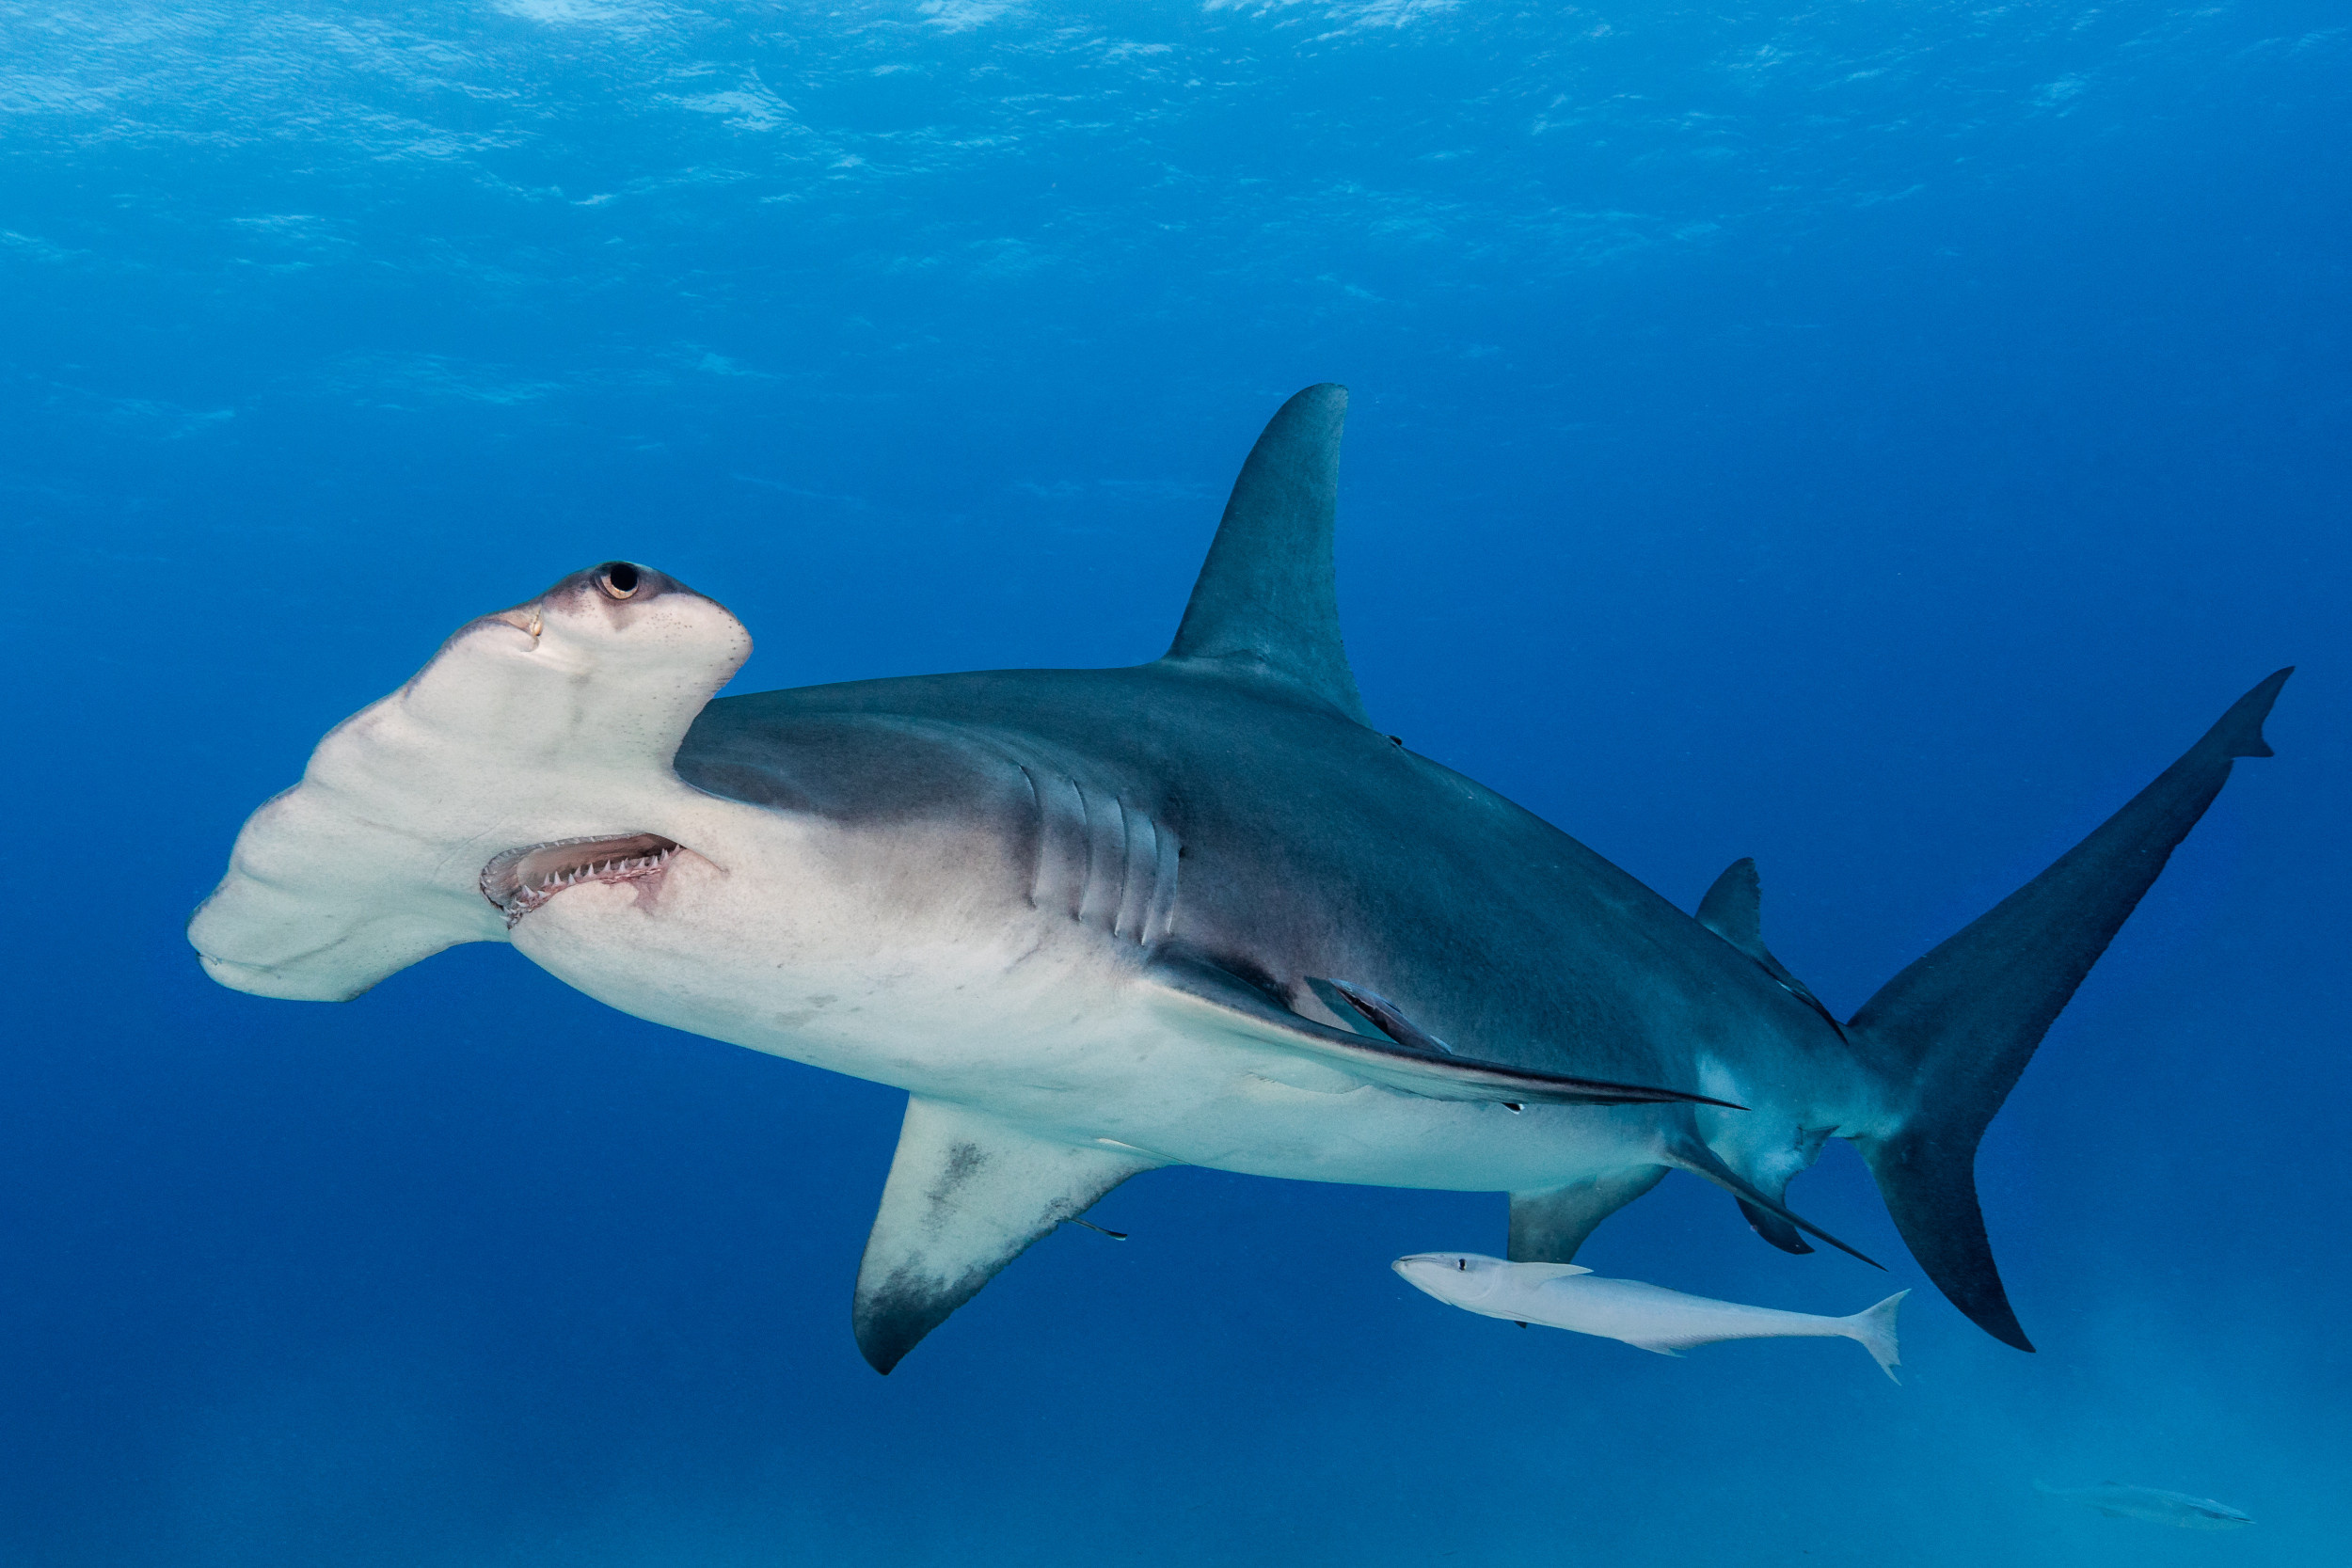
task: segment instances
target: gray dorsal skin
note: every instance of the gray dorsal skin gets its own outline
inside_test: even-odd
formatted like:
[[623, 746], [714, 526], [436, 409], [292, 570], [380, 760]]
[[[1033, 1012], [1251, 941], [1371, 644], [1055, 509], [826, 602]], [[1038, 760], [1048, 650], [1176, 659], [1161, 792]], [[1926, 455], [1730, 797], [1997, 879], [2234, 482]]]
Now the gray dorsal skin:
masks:
[[1341, 389], [1323, 386], [1286, 403], [1248, 457], [1169, 655], [1129, 670], [984, 672], [861, 682], [711, 700], [750, 649], [724, 608], [649, 568], [610, 562], [459, 630], [408, 684], [328, 734], [298, 785], [257, 810], [189, 933], [215, 979], [265, 996], [342, 1000], [456, 942], [506, 942], [565, 982], [638, 1017], [907, 1089], [911, 1105], [854, 1296], [860, 1348], [884, 1371], [1025, 1247], [1137, 1171], [1178, 1163], [1284, 1178], [1511, 1194], [1512, 1259], [1565, 1265], [1599, 1220], [1679, 1168], [1724, 1188], [1776, 1245], [1840, 1244], [1788, 1211], [1782, 1194], [1833, 1135], [1861, 1148], [1913, 1252], [1946, 1293], [1993, 1334], [2024, 1347], [1993, 1266], [1970, 1172], [1976, 1141], [2048, 1024], [2241, 756], [2267, 754], [2259, 729], [2284, 673], [2251, 691], [2182, 760], [2042, 877], [1895, 979], [1842, 1030], [1760, 942], [1753, 866], [1728, 873], [1694, 919], [1534, 815], [1368, 728], [1340, 643], [1330, 567]]

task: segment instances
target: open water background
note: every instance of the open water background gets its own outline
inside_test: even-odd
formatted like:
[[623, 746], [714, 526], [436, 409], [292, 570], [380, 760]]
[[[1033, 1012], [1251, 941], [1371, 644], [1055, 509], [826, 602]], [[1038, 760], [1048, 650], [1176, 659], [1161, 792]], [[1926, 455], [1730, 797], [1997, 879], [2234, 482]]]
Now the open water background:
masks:
[[[0, 1055], [0, 1560], [64, 1568], [730, 1568], [780, 1564], [2297, 1564], [2337, 1561], [2352, 1530], [2344, 1029], [2352, 26], [2316, 1], [1538, 5], [1423, 0], [1225, 4], [79, 3], [0, 4], [0, 517], [6, 541], [8, 1043]], [[334, 721], [402, 681], [454, 626], [609, 556], [652, 562], [728, 603], [760, 641], [738, 689], [939, 669], [1137, 662], [1162, 652], [1240, 457], [1282, 396], [1324, 378], [1353, 385], [1340, 569], [1352, 653], [1376, 721], [1544, 814], [1687, 907], [1735, 856], [1760, 858], [1772, 946], [1841, 1012], [2071, 844], [2273, 667], [2299, 662], [2268, 734], [2055, 1031], [1987, 1141], [1979, 1168], [1997, 1251], [2039, 1356], [1999, 1347], [1924, 1288], [1905, 1308], [1903, 1388], [1842, 1341], [1719, 1345], [1680, 1361], [1448, 1312], [1388, 1273], [1406, 1250], [1502, 1247], [1502, 1200], [1160, 1172], [1117, 1191], [1095, 1216], [1135, 1237], [1051, 1236], [884, 1381], [855, 1355], [848, 1290], [896, 1132], [899, 1096], [604, 1011], [500, 948], [452, 951], [341, 1008], [261, 1002], [206, 983], [179, 934], [242, 820]], [[1888, 1288], [1851, 1259], [1764, 1248], [1721, 1196], [1679, 1176], [1601, 1229], [1582, 1259], [1603, 1273], [1771, 1305], [1850, 1312]], [[2262, 1522], [2223, 1536], [2104, 1519], [2030, 1492], [2110, 1478], [2222, 1498]], [[1843, 1146], [1793, 1193], [1801, 1211], [1883, 1258], [1904, 1251]]]

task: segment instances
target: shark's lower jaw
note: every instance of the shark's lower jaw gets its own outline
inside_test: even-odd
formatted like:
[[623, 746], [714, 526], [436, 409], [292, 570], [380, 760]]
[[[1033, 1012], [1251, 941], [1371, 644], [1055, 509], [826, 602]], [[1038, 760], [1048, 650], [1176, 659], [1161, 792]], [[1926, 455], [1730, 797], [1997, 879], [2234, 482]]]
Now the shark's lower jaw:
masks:
[[516, 847], [496, 856], [484, 867], [478, 882], [485, 898], [502, 911], [508, 929], [566, 889], [585, 883], [655, 882], [660, 879], [680, 846], [657, 834], [640, 833], [621, 836], [572, 838]]

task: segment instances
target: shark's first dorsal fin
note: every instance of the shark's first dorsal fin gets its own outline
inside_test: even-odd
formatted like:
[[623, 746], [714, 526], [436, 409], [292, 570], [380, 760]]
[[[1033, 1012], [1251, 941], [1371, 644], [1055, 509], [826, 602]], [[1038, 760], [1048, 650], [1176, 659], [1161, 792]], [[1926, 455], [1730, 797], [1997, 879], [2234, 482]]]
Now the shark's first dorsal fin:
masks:
[[1741, 858], [1724, 870], [1703, 897], [1695, 915], [1698, 922], [1752, 959], [1783, 988], [1843, 1034], [1842, 1028], [1811, 990], [1771, 953], [1763, 942], [1760, 929], [1760, 880], [1754, 858]]
[[1073, 1145], [1037, 1136], [962, 1107], [917, 1097], [911, 1099], [879, 1212], [861, 1263], [853, 1308], [853, 1328], [862, 1353], [877, 1370], [887, 1374], [902, 1356], [1020, 1253], [1065, 1220], [1074, 1219], [1126, 1178], [1163, 1162], [1125, 1146]]
[[1301, 689], [1358, 723], [1368, 723], [1341, 638], [1333, 567], [1337, 467], [1347, 399], [1345, 388], [1322, 383], [1291, 397], [1267, 424], [1241, 470], [1169, 652], [1169, 661], [1211, 661]]

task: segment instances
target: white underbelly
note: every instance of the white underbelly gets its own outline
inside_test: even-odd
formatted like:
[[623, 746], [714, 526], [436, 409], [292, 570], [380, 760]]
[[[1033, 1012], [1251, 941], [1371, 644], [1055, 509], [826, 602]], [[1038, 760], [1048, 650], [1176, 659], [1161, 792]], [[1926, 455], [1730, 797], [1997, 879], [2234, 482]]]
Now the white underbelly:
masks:
[[897, 929], [889, 945], [829, 934], [787, 939], [691, 885], [664, 889], [660, 910], [646, 911], [628, 887], [584, 886], [565, 892], [516, 925], [514, 945], [558, 977], [615, 1008], [656, 1022], [975, 1108], [1053, 1137], [1132, 1148], [1162, 1161], [1295, 1180], [1474, 1191], [1543, 1190], [1626, 1168], [1655, 1146], [1648, 1108], [1529, 1106], [1518, 1113], [1495, 1102], [1441, 1101], [1365, 1084], [1320, 1062], [1183, 1024], [1180, 1013], [1152, 1005], [1158, 991], [1140, 965], [1105, 961], [1100, 941], [1083, 927], [1015, 922], [977, 942], [969, 929], [932, 933]]

